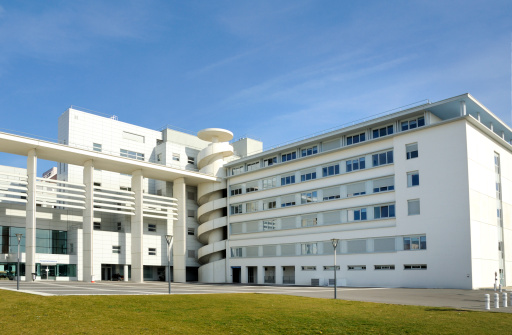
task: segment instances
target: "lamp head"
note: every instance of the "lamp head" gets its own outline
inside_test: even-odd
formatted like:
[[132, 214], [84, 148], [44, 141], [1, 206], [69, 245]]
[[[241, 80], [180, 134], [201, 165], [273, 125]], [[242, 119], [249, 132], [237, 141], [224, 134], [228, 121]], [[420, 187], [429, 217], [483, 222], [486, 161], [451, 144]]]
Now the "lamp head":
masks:
[[334, 238], [332, 239], [331, 240], [333, 247], [334, 248], [336, 248], [338, 244], [339, 240], [339, 239]]
[[20, 233], [16, 234], [15, 234], [19, 243], [21, 240], [22, 234]]
[[173, 235], [165, 235], [166, 240], [168, 245], [170, 245], [172, 241], [173, 237]]

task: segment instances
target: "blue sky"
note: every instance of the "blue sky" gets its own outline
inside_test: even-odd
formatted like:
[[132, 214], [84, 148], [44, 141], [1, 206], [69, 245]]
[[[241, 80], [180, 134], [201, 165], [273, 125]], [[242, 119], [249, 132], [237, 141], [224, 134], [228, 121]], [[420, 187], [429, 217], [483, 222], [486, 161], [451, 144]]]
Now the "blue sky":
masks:
[[[424, 99], [434, 101], [469, 92], [507, 123], [511, 125], [511, 67], [512, 1], [299, 1], [0, 1], [0, 128], [13, 130], [50, 138], [57, 138], [57, 118], [72, 104], [107, 114], [115, 114], [123, 121], [158, 130], [166, 124], [193, 131], [209, 127], [221, 127], [233, 131], [236, 138], [247, 136], [262, 140], [267, 147]], [[0, 164], [25, 166], [25, 158], [12, 158]]]

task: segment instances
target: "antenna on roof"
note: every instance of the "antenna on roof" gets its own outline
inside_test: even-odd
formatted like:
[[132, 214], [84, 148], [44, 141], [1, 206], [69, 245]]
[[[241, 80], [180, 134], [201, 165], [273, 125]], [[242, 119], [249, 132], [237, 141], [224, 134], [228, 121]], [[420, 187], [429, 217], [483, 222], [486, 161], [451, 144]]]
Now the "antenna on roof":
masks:
[[113, 114], [110, 118], [113, 120], [117, 120], [116, 121], [118, 120], [118, 116], [114, 115]]

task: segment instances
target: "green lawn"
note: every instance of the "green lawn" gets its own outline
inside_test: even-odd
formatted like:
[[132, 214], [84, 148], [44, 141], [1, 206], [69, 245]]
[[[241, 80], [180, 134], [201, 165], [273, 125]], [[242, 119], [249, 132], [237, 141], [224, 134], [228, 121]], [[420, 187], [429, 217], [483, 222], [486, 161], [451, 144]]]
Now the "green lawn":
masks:
[[68, 334], [72, 333], [93, 334], [259, 334], [289, 333], [294, 334], [334, 334], [347, 333], [370, 334], [504, 334], [512, 332], [512, 314], [483, 312], [471, 312], [451, 309], [395, 305], [262, 294], [231, 294], [152, 296], [79, 296], [45, 297], [0, 290], [0, 329], [3, 334]]

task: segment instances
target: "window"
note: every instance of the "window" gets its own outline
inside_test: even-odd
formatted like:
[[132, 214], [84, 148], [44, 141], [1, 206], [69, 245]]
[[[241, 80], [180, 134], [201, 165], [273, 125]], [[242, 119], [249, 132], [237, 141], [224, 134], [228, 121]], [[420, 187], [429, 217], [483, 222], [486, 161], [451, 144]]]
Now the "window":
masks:
[[263, 201], [263, 210], [275, 209], [276, 207], [276, 200], [274, 199], [268, 199]]
[[156, 232], [157, 230], [156, 224], [148, 224], [148, 231], [151, 232]]
[[394, 190], [394, 178], [392, 177], [388, 177], [386, 178], [375, 180], [373, 180], [373, 192], [376, 193]]
[[302, 266], [301, 269], [303, 271], [316, 271], [316, 266]]
[[242, 194], [242, 186], [240, 185], [234, 185], [236, 186], [231, 186], [231, 196], [238, 195]]
[[187, 163], [190, 164], [195, 164], [195, 158], [190, 156], [187, 156]]
[[305, 216], [301, 218], [301, 226], [304, 227], [309, 227], [316, 226], [318, 222], [318, 221], [316, 216]]
[[246, 206], [246, 213], [256, 212], [258, 210], [257, 206], [257, 202], [250, 202], [245, 204]]
[[178, 161], [179, 163], [180, 159], [180, 155], [178, 154], [173, 153], [172, 156], [172, 160], [174, 161]]
[[354, 209], [348, 210], [348, 221], [358, 221], [367, 220], [367, 209], [365, 208], [362, 208], [358, 209]]
[[196, 217], [195, 216], [195, 210], [187, 210], [187, 217], [192, 218]]
[[339, 199], [340, 197], [340, 188], [338, 187], [334, 187], [332, 188], [324, 189], [323, 192], [323, 199], [324, 201], [328, 200]]
[[237, 204], [239, 205], [231, 205], [231, 214], [241, 214], [242, 212], [242, 204]]
[[138, 153], [136, 152], [123, 149], [120, 149], [120, 156], [123, 157], [132, 158], [130, 159], [144, 160], [144, 154], [142, 153]]
[[408, 200], [408, 214], [409, 216], [414, 215], [419, 215], [420, 213], [420, 200], [418, 199], [414, 199], [416, 200]]
[[317, 191], [313, 191], [311, 192], [306, 192], [301, 194], [301, 203], [303, 204], [317, 202], [318, 200], [317, 195]]
[[361, 142], [365, 141], [365, 133], [360, 133], [360, 134], [349, 136], [347, 136], [347, 145], [355, 144]]
[[281, 157], [281, 162], [284, 162], [296, 159], [296, 152], [290, 152], [292, 153], [283, 154]]
[[347, 197], [350, 197], [362, 195], [366, 194], [366, 182], [357, 182], [359, 183], [355, 183], [347, 185]]
[[427, 247], [426, 236], [424, 235], [420, 236], [409, 236], [403, 237], [403, 242], [404, 250], [426, 250]]
[[309, 156], [315, 154], [319, 153], [318, 152], [317, 146], [313, 146], [313, 147], [301, 149], [301, 156], [304, 157]]
[[238, 258], [243, 257], [242, 254], [242, 248], [240, 247], [236, 247], [238, 248], [231, 248], [231, 257], [236, 257]]
[[407, 144], [406, 147], [406, 159], [410, 159], [417, 158], [418, 156], [418, 144], [416, 143], [412, 143], [414, 144]]
[[123, 191], [131, 191], [131, 187], [125, 186], [120, 186], [120, 190]]
[[244, 166], [242, 166], [238, 167], [232, 168], [231, 173], [232, 171], [232, 175], [236, 175], [242, 173], [244, 168]]
[[335, 175], [339, 174], [339, 166], [337, 163], [336, 165], [326, 166], [328, 167], [323, 167], [322, 170], [323, 177], [332, 176], [330, 175]]
[[195, 192], [191, 191], [188, 191], [187, 194], [187, 198], [188, 200], [192, 200], [195, 201]]
[[286, 207], [293, 206], [296, 204], [295, 201], [295, 195], [289, 195], [287, 196], [283, 196], [281, 199], [281, 207]]
[[382, 165], [389, 164], [393, 163], [393, 151], [386, 151], [388, 152], [384, 152], [372, 155], [372, 159], [373, 167], [379, 166]]
[[94, 143], [93, 144], [93, 151], [100, 152], [102, 152], [102, 144]]
[[355, 170], [365, 169], [365, 157], [361, 157], [355, 159], [346, 161], [346, 172], [357, 171]]
[[263, 229], [264, 231], [271, 230], [275, 230], [275, 220], [263, 220]]
[[316, 170], [309, 170], [307, 171], [302, 171], [301, 174], [301, 182], [312, 180], [316, 179]]
[[101, 187], [101, 183], [97, 182], [94, 182], [93, 185], [96, 186]]
[[148, 248], [148, 255], [151, 256], [156, 256], [157, 252], [156, 254], [156, 248]]
[[263, 166], [266, 167], [271, 166], [276, 163], [277, 163], [277, 157], [271, 157], [273, 158], [268, 158], [263, 160]]
[[193, 228], [187, 228], [187, 235], [192, 236], [196, 235], [195, 234], [195, 229]]
[[408, 172], [407, 175], [407, 186], [410, 187], [419, 186], [419, 172], [417, 171], [413, 171], [415, 172]]
[[99, 222], [94, 222], [93, 225], [93, 229], [96, 230], [101, 230], [101, 223]]
[[384, 136], [393, 134], [393, 126], [391, 125], [389, 126], [377, 129], [373, 129], [372, 134], [374, 139], [377, 138]]
[[425, 264], [404, 264], [404, 270], [425, 270], [427, 269], [427, 265]]
[[304, 255], [310, 255], [317, 254], [317, 243], [304, 243], [302, 244], [301, 245], [301, 254]]
[[282, 186], [295, 183], [295, 175], [289, 175], [291, 176], [286, 176], [281, 178], [281, 186]]
[[258, 187], [258, 181], [252, 181], [254, 182], [250, 182], [246, 183], [246, 193], [254, 192], [259, 190]]
[[349, 270], [366, 270], [366, 266], [364, 265], [348, 265], [347, 268]]
[[195, 258], [195, 250], [187, 250], [187, 254], [188, 258]]
[[395, 270], [395, 265], [374, 265], [374, 269], [377, 270]]
[[277, 186], [277, 178], [275, 177], [270, 177], [272, 178], [263, 179], [262, 181], [262, 185], [263, 189], [269, 189]]
[[[334, 266], [323, 266], [323, 270], [326, 271], [333, 271], [335, 270]], [[336, 266], [336, 270], [340, 270], [340, 266]]]
[[424, 126], [425, 124], [425, 122], [424, 117], [419, 117], [416, 119], [410, 120], [401, 122], [401, 130], [404, 131], [411, 129], [415, 129], [415, 128]]
[[122, 223], [121, 222], [117, 222], [117, 230], [120, 231], [122, 230]]
[[120, 254], [121, 252], [121, 246], [112, 246], [112, 253], [115, 253]]
[[258, 169], [259, 167], [259, 160], [258, 162], [250, 163], [247, 164], [246, 170], [249, 171], [253, 171]]
[[377, 219], [382, 218], [386, 218], [395, 217], [395, 205], [386, 205], [384, 206], [378, 206], [374, 207], [374, 218]]

